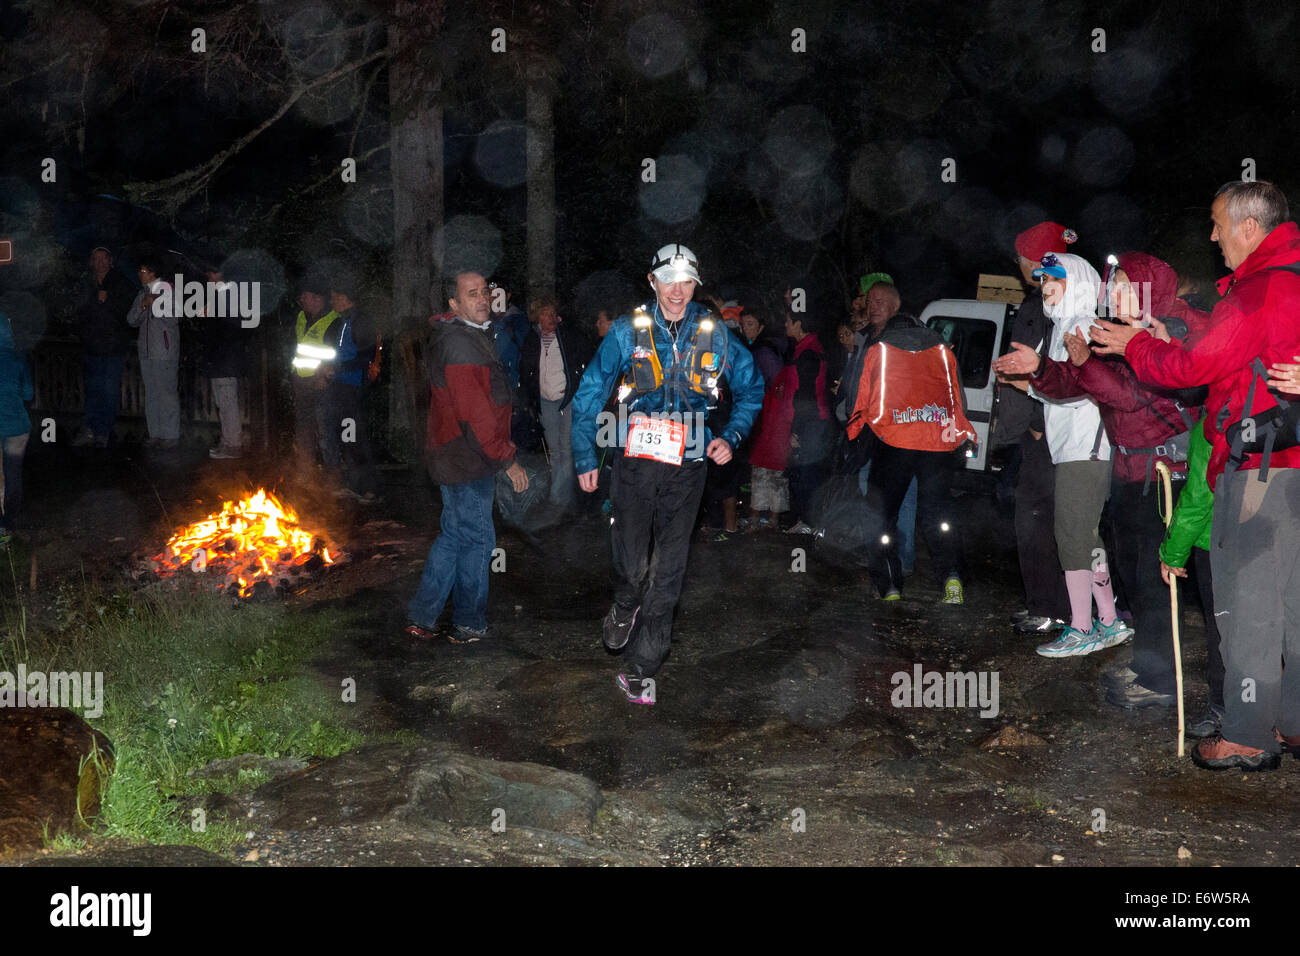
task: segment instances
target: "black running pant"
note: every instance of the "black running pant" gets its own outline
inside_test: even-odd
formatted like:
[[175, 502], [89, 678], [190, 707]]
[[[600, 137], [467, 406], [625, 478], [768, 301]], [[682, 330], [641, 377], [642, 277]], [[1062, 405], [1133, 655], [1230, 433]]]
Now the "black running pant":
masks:
[[616, 578], [615, 602], [620, 619], [625, 619], [640, 605], [640, 613], [623, 656], [629, 677], [654, 677], [669, 653], [673, 613], [680, 594], [689, 553], [690, 540], [706, 482], [705, 461], [685, 462], [679, 466], [620, 456], [615, 459], [611, 486], [613, 567]]
[[951, 576], [961, 576], [960, 545], [954, 507], [950, 492], [956, 460], [952, 452], [933, 452], [902, 449], [878, 441], [872, 457], [867, 489], [869, 568], [873, 583], [882, 596], [892, 587], [901, 590], [903, 577], [898, 551], [898, 513], [913, 477], [918, 481], [918, 522], [930, 554], [933, 576], [940, 586]]
[[1026, 606], [1032, 616], [1069, 620], [1069, 603], [1057, 550], [1054, 531], [1055, 489], [1055, 469], [1045, 437], [1036, 439], [1027, 434], [1021, 441], [1021, 460], [1015, 494], [1015, 526], [1018, 558], [1025, 591]]
[[1209, 704], [1223, 710], [1224, 704], [1224, 666], [1219, 629], [1216, 621], [1210, 552], [1195, 546], [1192, 551], [1192, 559], [1195, 571], [1196, 585], [1204, 613], [1207, 650], [1207, 680], [1209, 687]]
[[[1134, 629], [1132, 670], [1137, 674], [1137, 683], [1159, 693], [1172, 694], [1176, 691], [1169, 587], [1163, 582], [1160, 572], [1159, 549], [1166, 530], [1158, 509], [1161, 484], [1154, 478], [1143, 495], [1144, 481], [1115, 481], [1112, 486], [1110, 503], [1114, 539], [1108, 565], [1113, 578], [1119, 578], [1128, 601]], [[1186, 481], [1172, 481], [1173, 498], [1175, 503]]]
[[811, 526], [815, 524], [813, 509], [814, 496], [825, 481], [825, 462], [819, 461], [808, 464], [788, 465], [786, 471], [789, 482], [790, 498], [790, 511], [789, 520], [791, 525], [801, 521]]

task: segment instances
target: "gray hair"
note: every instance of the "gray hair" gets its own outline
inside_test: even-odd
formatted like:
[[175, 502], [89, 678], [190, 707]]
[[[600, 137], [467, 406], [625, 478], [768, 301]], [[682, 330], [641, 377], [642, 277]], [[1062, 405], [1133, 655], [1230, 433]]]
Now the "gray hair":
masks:
[[1222, 185], [1216, 192], [1214, 198], [1224, 197], [1226, 210], [1233, 226], [1248, 218], [1254, 218], [1265, 234], [1269, 233], [1283, 222], [1289, 220], [1289, 210], [1287, 201], [1281, 190], [1271, 182], [1265, 181], [1246, 182], [1235, 180]]
[[895, 284], [882, 282], [875, 282], [868, 291], [869, 293], [877, 288], [881, 288], [887, 291], [896, 303], [901, 307], [901, 295]]

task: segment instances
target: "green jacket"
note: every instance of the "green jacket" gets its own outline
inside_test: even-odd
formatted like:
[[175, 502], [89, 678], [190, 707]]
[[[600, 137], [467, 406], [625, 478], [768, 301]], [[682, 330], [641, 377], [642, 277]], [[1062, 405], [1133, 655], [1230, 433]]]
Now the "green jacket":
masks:
[[1212, 445], [1204, 436], [1204, 417], [1191, 432], [1187, 462], [1187, 483], [1178, 499], [1170, 525], [1160, 549], [1160, 558], [1166, 565], [1176, 568], [1185, 567], [1190, 556], [1192, 547], [1198, 547], [1206, 550], [1210, 549], [1213, 494], [1206, 479]]

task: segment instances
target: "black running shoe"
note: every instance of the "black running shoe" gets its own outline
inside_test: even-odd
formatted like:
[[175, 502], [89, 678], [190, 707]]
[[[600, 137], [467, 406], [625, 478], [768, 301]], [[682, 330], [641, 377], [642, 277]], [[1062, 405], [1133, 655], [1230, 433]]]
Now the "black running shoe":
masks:
[[617, 683], [630, 703], [649, 705], [653, 706], [656, 702], [655, 691], [655, 685], [653, 679], [646, 679], [629, 676], [623, 672], [617, 675]]
[[457, 625], [446, 634], [448, 639], [452, 644], [463, 645], [479, 642], [487, 637], [489, 633], [489, 628], [477, 629]]
[[617, 651], [623, 649], [628, 642], [639, 611], [639, 605], [625, 621], [618, 620], [617, 611], [617, 605], [613, 605], [603, 620], [603, 644], [609, 651]]

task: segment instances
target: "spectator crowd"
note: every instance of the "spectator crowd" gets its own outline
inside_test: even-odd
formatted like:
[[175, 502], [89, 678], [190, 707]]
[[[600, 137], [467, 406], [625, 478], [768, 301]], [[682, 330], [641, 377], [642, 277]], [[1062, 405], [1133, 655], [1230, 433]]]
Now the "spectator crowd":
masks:
[[[625, 314], [611, 301], [570, 322], [556, 297], [539, 296], [522, 309], [478, 271], [447, 277], [447, 312], [428, 320], [423, 369], [431, 398], [425, 445], [430, 475], [442, 490], [442, 523], [409, 611], [411, 638], [442, 636], [438, 620], [449, 600], [454, 608], [451, 641], [484, 639], [494, 508], [528, 493], [547, 524], [609, 514], [617, 585], [603, 626], [606, 647], [624, 656], [618, 684], [634, 703], [652, 703], [691, 539], [729, 548], [738, 536], [781, 533], [847, 543], [880, 601], [898, 601], [917, 564], [918, 531], [941, 602], [962, 606], [968, 589], [962, 521], [952, 494], [955, 477], [977, 446], [953, 344], [904, 308], [904, 287], [887, 272], [866, 271], [849, 302], [830, 304], [810, 279], [793, 278], [766, 294], [706, 287], [707, 272], [687, 247], [672, 242], [655, 253], [647, 276], [654, 296]], [[1300, 238], [1284, 195], [1270, 182], [1231, 182], [1213, 196], [1211, 234], [1229, 271], [1208, 303], [1170, 263], [1136, 249], [1094, 264], [1076, 253], [1076, 232], [1050, 220], [1018, 233], [1013, 254], [1026, 290], [992, 366], [1000, 391], [990, 443], [1004, 456], [1014, 487], [1014, 529], [1025, 598], [1011, 625], [1049, 659], [1082, 656], [1131, 642], [1133, 658], [1102, 673], [1106, 699], [1118, 708], [1173, 707], [1178, 693], [1168, 589], [1189, 577], [1205, 611], [1209, 701], [1187, 728], [1197, 764], [1212, 769], [1272, 770], [1286, 750], [1300, 752], [1300, 668], [1284, 668], [1300, 623]], [[355, 274], [308, 269], [298, 281], [292, 355], [283, 356], [292, 395], [295, 470], [364, 505], [380, 500], [363, 399], [383, 367], [384, 347]], [[105, 449], [113, 438], [126, 359], [135, 339], [149, 447], [163, 454], [182, 437], [178, 374], [191, 331], [174, 308], [173, 263], [144, 255], [133, 284], [103, 246], [91, 252], [89, 283], [77, 313], [83, 350], [85, 415], [73, 445]], [[236, 314], [209, 315], [198, 356], [221, 420], [212, 459], [240, 459], [246, 452], [239, 388], [249, 366]], [[32, 375], [6, 321], [0, 324], [0, 434], [4, 482], [0, 540], [7, 541], [20, 514]], [[217, 290], [229, 285], [215, 264], [193, 267]]]

